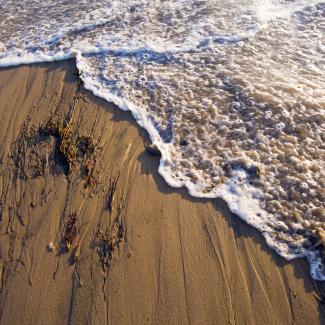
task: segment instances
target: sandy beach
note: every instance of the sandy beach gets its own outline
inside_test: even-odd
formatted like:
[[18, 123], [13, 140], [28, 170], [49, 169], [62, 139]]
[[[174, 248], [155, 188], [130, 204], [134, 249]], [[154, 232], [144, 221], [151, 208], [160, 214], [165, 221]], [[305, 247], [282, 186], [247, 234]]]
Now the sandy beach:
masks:
[[[325, 324], [324, 285], [311, 279], [306, 261], [302, 260], [287, 261], [279, 257], [266, 245], [262, 236], [230, 212], [223, 201], [193, 199], [182, 189], [170, 188], [158, 173], [159, 157], [148, 153], [145, 148], [149, 141], [146, 132], [138, 127], [130, 114], [94, 96], [83, 88], [75, 74], [74, 61], [24, 66], [0, 70], [0, 276], [0, 324], [259, 324]], [[60, 136], [69, 132], [88, 145], [93, 144], [94, 148], [88, 156], [84, 153], [69, 166], [60, 156]], [[54, 116], [66, 128], [55, 134], [43, 129]]]

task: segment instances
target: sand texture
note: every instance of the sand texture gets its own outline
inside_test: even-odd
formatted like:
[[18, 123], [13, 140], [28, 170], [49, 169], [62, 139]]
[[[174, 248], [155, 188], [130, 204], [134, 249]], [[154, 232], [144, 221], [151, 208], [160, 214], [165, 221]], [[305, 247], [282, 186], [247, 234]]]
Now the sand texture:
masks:
[[[147, 134], [135, 124], [130, 113], [124, 112], [85, 91], [74, 74], [74, 61], [5, 69], [0, 70], [0, 289], [0, 324], [251, 324], [325, 324], [325, 310], [321, 300], [325, 292], [324, 287], [310, 279], [307, 263], [302, 260], [287, 262], [273, 253], [266, 245], [261, 235], [229, 212], [223, 202], [193, 199], [184, 191], [168, 187], [158, 173], [159, 158], [146, 152]], [[54, 116], [61, 124], [60, 135], [69, 134], [79, 141], [86, 138], [96, 146], [88, 155], [73, 155], [71, 143], [67, 146], [71, 167], [62, 156], [60, 137], [43, 127]]]

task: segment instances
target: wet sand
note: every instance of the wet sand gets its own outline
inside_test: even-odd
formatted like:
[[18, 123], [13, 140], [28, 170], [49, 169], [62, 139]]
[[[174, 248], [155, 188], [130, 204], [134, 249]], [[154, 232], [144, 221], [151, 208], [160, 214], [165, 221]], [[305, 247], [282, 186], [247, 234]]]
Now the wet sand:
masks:
[[[223, 201], [192, 199], [185, 190], [169, 188], [157, 172], [159, 157], [146, 153], [145, 146], [149, 141], [145, 132], [136, 125], [130, 113], [124, 112], [104, 101], [93, 96], [78, 84], [73, 60], [57, 63], [34, 65], [0, 70], [0, 205], [1, 209], [0, 236], [0, 324], [320, 324], [325, 323], [325, 308], [320, 300], [325, 294], [325, 287], [310, 278], [307, 263], [303, 260], [288, 262], [273, 253], [266, 245], [261, 235], [229, 212]], [[47, 122], [54, 114], [63, 120], [70, 118], [73, 132], [94, 138], [98, 148], [94, 157], [95, 165], [90, 183], [85, 172], [85, 166], [78, 162], [69, 174], [63, 163], [56, 159], [57, 149], [55, 138], [50, 136], [31, 146], [26, 136]], [[71, 251], [65, 249], [67, 231], [72, 214], [76, 215], [76, 231], [71, 241]], [[106, 234], [108, 245], [104, 251], [101, 234]], [[112, 184], [117, 178], [116, 189], [112, 201]]]

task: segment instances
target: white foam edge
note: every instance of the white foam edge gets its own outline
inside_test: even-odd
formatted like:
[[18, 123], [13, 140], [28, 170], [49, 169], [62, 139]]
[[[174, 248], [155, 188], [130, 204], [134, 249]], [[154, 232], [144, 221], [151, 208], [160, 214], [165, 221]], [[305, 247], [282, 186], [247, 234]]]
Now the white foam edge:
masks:
[[[76, 57], [78, 53], [82, 55], [93, 55], [110, 52], [115, 53], [122, 53], [152, 52], [158, 54], [174, 54], [194, 51], [198, 49], [202, 43], [210, 44], [214, 42], [235, 43], [243, 41], [254, 36], [257, 31], [250, 30], [237, 35], [233, 35], [229, 36], [225, 35], [217, 35], [208, 37], [196, 38], [197, 37], [190, 38], [184, 41], [183, 46], [179, 47], [177, 46], [173, 48], [168, 45], [168, 48], [153, 44], [148, 43], [144, 44], [127, 44], [127, 48], [123, 47], [112, 47], [101, 45], [96, 45], [96, 46], [83, 43], [77, 44], [69, 51], [62, 51], [45, 53], [39, 50], [32, 53], [19, 49], [7, 52], [6, 55], [0, 58], [0, 67], [6, 67], [37, 63], [60, 61]], [[66, 31], [60, 31], [53, 35], [47, 40], [43, 40], [42, 44], [50, 44], [59, 41], [68, 30]], [[85, 28], [90, 28], [87, 24]], [[100, 23], [96, 23], [95, 25], [100, 25]], [[1, 42], [0, 45], [5, 46]]]

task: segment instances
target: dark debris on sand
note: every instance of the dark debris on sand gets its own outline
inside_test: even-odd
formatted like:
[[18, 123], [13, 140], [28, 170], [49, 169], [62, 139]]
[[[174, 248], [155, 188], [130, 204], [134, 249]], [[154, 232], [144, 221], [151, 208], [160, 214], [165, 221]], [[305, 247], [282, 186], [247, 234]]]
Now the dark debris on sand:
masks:
[[64, 236], [64, 240], [65, 244], [67, 250], [70, 251], [73, 243], [78, 234], [77, 218], [77, 214], [75, 212], [70, 214], [68, 222], [66, 228]]
[[61, 119], [57, 116], [52, 116], [46, 123], [37, 129], [33, 128], [28, 131], [28, 126], [30, 123], [30, 118], [27, 119], [19, 137], [15, 144], [12, 157], [15, 167], [17, 177], [26, 179], [30, 177], [35, 177], [44, 176], [47, 162], [46, 153], [41, 150], [42, 144], [47, 142], [54, 143], [53, 158], [53, 162], [55, 166], [60, 166], [66, 175], [70, 174], [73, 171], [79, 166], [80, 170], [84, 170], [85, 187], [96, 184], [95, 173], [96, 157], [97, 145], [92, 137], [80, 134], [78, 130], [73, 131], [72, 120]]

